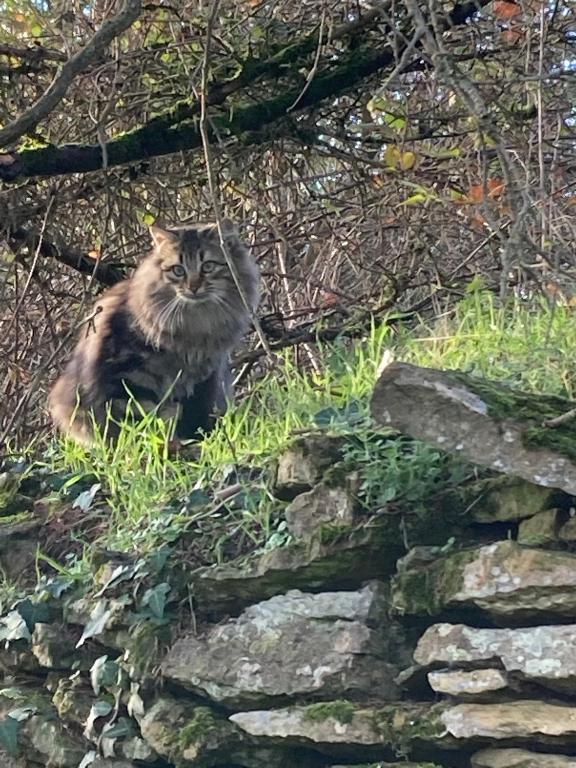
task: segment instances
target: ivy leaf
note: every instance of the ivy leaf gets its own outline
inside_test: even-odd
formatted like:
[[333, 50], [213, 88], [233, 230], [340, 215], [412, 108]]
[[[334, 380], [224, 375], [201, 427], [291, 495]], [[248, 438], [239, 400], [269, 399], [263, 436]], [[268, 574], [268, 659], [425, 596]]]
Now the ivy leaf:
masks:
[[21, 726], [20, 722], [9, 716], [8, 716], [0, 721], [0, 744], [10, 756], [15, 757], [18, 755], [18, 737]]
[[13, 610], [0, 619], [0, 640], [13, 641], [22, 639], [31, 640], [31, 634], [24, 619], [17, 610]]
[[39, 584], [37, 590], [39, 592], [46, 592], [55, 599], [59, 599], [64, 592], [71, 588], [74, 584], [74, 580], [64, 576], [60, 575]]
[[100, 483], [95, 483], [87, 490], [79, 494], [72, 504], [72, 508], [77, 508], [86, 513], [90, 508], [98, 491], [102, 488]]
[[116, 567], [106, 581], [100, 590], [96, 593], [95, 597], [98, 597], [102, 596], [104, 592], [112, 586], [115, 586], [124, 581], [131, 579], [135, 574], [135, 566], [124, 564]]
[[103, 687], [110, 687], [118, 685], [121, 671], [119, 666], [116, 662], [109, 660], [107, 654], [96, 659], [91, 668], [90, 673], [92, 688], [97, 696]]
[[120, 717], [116, 723], [112, 725], [105, 725], [102, 732], [103, 739], [115, 739], [133, 735], [134, 733], [134, 727], [131, 721], [125, 717]]
[[24, 620], [29, 630], [32, 632], [36, 623], [50, 623], [53, 619], [53, 611], [47, 603], [34, 602], [28, 598], [18, 602], [17, 610]]
[[169, 584], [164, 582], [155, 587], [147, 590], [144, 595], [142, 601], [142, 606], [149, 608], [154, 617], [161, 619], [164, 615], [164, 611], [168, 594], [171, 588]]
[[97, 756], [96, 751], [92, 750], [85, 754], [81, 762], [78, 766], [78, 768], [88, 768], [96, 760]]
[[103, 600], [97, 603], [91, 614], [89, 622], [85, 627], [81, 637], [76, 645], [76, 648], [81, 647], [87, 639], [101, 634], [105, 629], [108, 621], [112, 614], [112, 610], [107, 608], [107, 602]]
[[147, 564], [152, 573], [158, 574], [164, 567], [171, 553], [171, 548], [165, 545], [156, 550], [147, 560]]
[[33, 706], [26, 706], [17, 708], [8, 712], [8, 716], [18, 722], [24, 721], [28, 719], [37, 712], [37, 707]]
[[95, 721], [100, 718], [109, 715], [113, 708], [109, 702], [102, 700], [98, 700], [92, 704], [85, 726], [83, 735], [89, 740], [93, 740], [96, 738], [97, 734], [95, 730]]
[[139, 694], [140, 685], [137, 683], [131, 683], [130, 688], [130, 694], [126, 705], [128, 713], [130, 717], [142, 717], [145, 713], [145, 709], [143, 700]]

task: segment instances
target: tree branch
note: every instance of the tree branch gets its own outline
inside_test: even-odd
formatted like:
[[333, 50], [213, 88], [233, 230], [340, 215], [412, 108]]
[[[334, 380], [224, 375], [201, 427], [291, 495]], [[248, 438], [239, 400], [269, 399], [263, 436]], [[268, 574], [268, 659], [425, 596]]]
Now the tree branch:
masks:
[[[287, 90], [265, 101], [241, 107], [236, 105], [222, 114], [210, 114], [211, 133], [210, 140], [214, 139], [213, 131], [217, 132], [219, 138], [234, 137], [252, 143], [258, 133], [285, 118], [290, 108], [299, 97], [298, 108], [292, 114], [354, 90], [362, 81], [394, 63], [398, 53], [388, 46], [378, 49], [367, 46], [361, 47], [342, 56], [334, 65], [330, 63], [318, 72], [303, 96], [301, 86]], [[198, 104], [185, 103], [163, 115], [155, 118], [142, 127], [110, 141], [106, 144], [107, 166], [111, 167], [187, 150], [198, 150], [202, 145], [199, 123]], [[11, 153], [0, 154], [0, 180], [12, 182], [19, 178], [42, 177], [96, 171], [103, 167], [102, 149], [101, 145], [64, 145], [60, 147], [47, 147]], [[480, 0], [457, 6], [448, 18], [447, 26], [465, 24], [488, 0]], [[230, 85], [224, 84], [212, 89], [208, 104], [223, 100], [230, 92]], [[308, 37], [305, 42], [308, 48], [312, 43]], [[256, 74], [263, 77], [264, 69]]]
[[103, 285], [111, 286], [125, 278], [124, 272], [119, 268], [109, 264], [98, 262], [86, 255], [72, 248], [58, 246], [35, 233], [21, 227], [7, 234], [8, 244], [15, 250], [23, 245], [34, 251], [38, 248], [39, 252], [43, 257], [53, 259], [83, 274], [91, 276]]
[[0, 44], [0, 56], [6, 56], [15, 57], [35, 63], [43, 59], [57, 61], [66, 62], [66, 55], [62, 52], [46, 48], [40, 45], [31, 46], [26, 48], [20, 48], [13, 46], [4, 44]]
[[101, 55], [106, 46], [120, 34], [131, 26], [141, 12], [141, 0], [127, 0], [124, 8], [113, 18], [104, 22], [102, 26], [85, 46], [63, 65], [59, 75], [53, 81], [47, 90], [29, 110], [0, 130], [0, 146], [5, 146], [12, 143], [31, 130], [56, 107], [64, 97], [73, 80]]

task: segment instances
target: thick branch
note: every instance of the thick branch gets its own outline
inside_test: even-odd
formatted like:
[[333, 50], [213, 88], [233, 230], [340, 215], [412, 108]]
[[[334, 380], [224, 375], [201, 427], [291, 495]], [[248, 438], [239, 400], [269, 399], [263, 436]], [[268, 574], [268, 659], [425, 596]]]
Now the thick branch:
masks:
[[139, 15], [141, 10], [141, 0], [127, 0], [124, 8], [113, 18], [105, 21], [86, 46], [65, 63], [60, 73], [54, 80], [47, 90], [29, 110], [0, 130], [0, 146], [5, 146], [19, 139], [22, 135], [31, 130], [60, 103], [74, 79], [80, 74], [92, 63], [98, 59], [109, 43], [125, 30], [129, 28]]
[[4, 44], [0, 44], [0, 56], [7, 56], [19, 58], [30, 62], [35, 63], [44, 59], [64, 62], [67, 60], [65, 54], [57, 50], [45, 48], [40, 45], [31, 46], [26, 48], [20, 48], [13, 46]]
[[125, 275], [121, 269], [105, 263], [98, 263], [93, 259], [71, 248], [58, 246], [44, 238], [39, 239], [37, 234], [22, 228], [8, 233], [8, 241], [11, 247], [16, 248], [25, 244], [31, 250], [39, 249], [40, 254], [44, 257], [55, 260], [79, 272], [90, 276], [94, 275], [94, 279], [106, 286], [111, 286], [124, 279]]
[[[319, 71], [304, 94], [300, 85], [268, 100], [242, 107], [235, 105], [233, 110], [227, 110], [225, 115], [210, 114], [210, 123], [216, 128], [219, 137], [244, 137], [250, 132], [258, 133], [284, 118], [290, 108], [298, 98], [298, 109], [291, 113], [315, 106], [326, 100], [355, 90], [362, 81], [394, 63], [397, 53], [389, 46], [383, 48], [361, 47], [340, 59], [337, 65]], [[202, 145], [196, 105], [181, 105], [166, 115], [155, 118], [144, 126], [109, 142], [106, 146], [107, 166], [111, 167], [174, 153], [179, 151], [199, 149]], [[95, 171], [103, 167], [102, 147], [98, 145], [62, 145], [0, 155], [0, 179], [9, 182], [22, 177], [50, 176]], [[465, 24], [488, 0], [456, 6], [447, 25]], [[212, 94], [219, 92], [217, 86]]]

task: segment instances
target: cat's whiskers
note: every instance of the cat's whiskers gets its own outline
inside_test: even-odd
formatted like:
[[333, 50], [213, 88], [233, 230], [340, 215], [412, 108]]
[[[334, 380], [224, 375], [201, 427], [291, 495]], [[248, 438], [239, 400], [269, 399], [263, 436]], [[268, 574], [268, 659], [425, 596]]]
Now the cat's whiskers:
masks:
[[177, 305], [178, 297], [174, 295], [160, 311], [158, 315], [155, 319], [146, 333], [146, 337], [147, 341], [157, 348], [159, 348], [161, 339], [166, 325], [175, 306]]
[[166, 308], [162, 312], [158, 321], [158, 339], [164, 334], [170, 336], [174, 336], [177, 329], [178, 322], [178, 311], [183, 300], [180, 296], [175, 295]]

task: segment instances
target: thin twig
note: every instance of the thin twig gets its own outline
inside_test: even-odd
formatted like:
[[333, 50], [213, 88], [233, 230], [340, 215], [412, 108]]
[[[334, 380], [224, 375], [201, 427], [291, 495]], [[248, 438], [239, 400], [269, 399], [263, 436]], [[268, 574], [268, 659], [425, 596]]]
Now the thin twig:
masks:
[[62, 101], [74, 79], [96, 61], [110, 42], [133, 24], [141, 12], [141, 0], [127, 0], [124, 8], [113, 18], [104, 22], [102, 26], [85, 46], [64, 64], [59, 74], [44, 93], [33, 106], [5, 127], [0, 130], [0, 146], [6, 146], [13, 143], [23, 135], [36, 127], [41, 120], [51, 113], [54, 108]]
[[305, 84], [301, 92], [291, 106], [287, 107], [287, 112], [294, 110], [297, 106], [310, 86], [315, 76], [318, 69], [324, 38], [324, 29], [326, 14], [325, 8], [323, 8], [320, 24], [317, 49], [313, 63], [309, 73], [308, 73]]
[[268, 356], [273, 357], [270, 347], [252, 307], [241, 284], [239, 274], [226, 242], [223, 228], [221, 207], [217, 192], [211, 158], [208, 124], [207, 105], [208, 76], [210, 65], [210, 47], [213, 31], [220, 5], [220, 0], [215, 0], [207, 26], [205, 48], [201, 72], [201, 87], [199, 98], [201, 108], [199, 128], [201, 136], [210, 197], [217, 227], [221, 246], [227, 263], [245, 308], [250, 317], [264, 351]]

